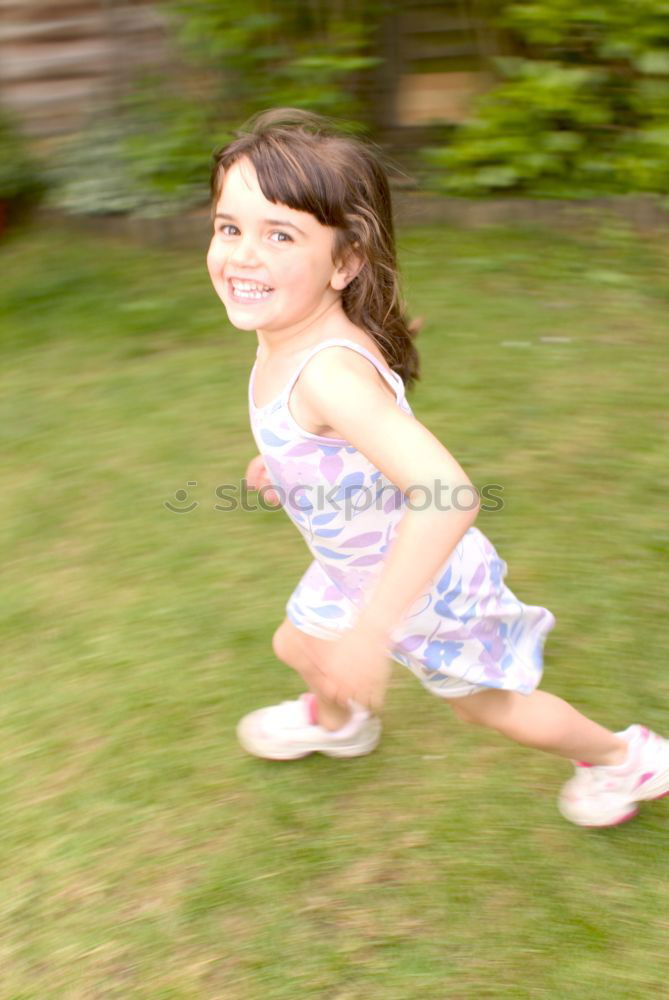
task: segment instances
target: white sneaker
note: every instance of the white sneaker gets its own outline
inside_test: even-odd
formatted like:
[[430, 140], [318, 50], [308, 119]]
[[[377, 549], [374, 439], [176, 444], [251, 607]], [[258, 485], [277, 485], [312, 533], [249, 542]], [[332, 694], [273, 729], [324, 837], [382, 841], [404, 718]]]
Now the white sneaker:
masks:
[[633, 725], [618, 735], [629, 743], [628, 758], [622, 765], [612, 766], [576, 764], [576, 774], [564, 785], [559, 798], [559, 809], [565, 818], [579, 825], [593, 827], [602, 827], [620, 824], [636, 815], [640, 801], [656, 799], [669, 794], [669, 741], [640, 725]]
[[237, 736], [242, 747], [252, 755], [275, 760], [293, 760], [318, 752], [334, 757], [346, 758], [364, 755], [373, 751], [379, 742], [381, 731], [381, 721], [359, 705], [352, 702], [352, 716], [339, 730], [331, 731], [316, 722], [316, 699], [312, 693], [305, 693], [296, 700], [257, 710], [243, 717], [237, 725]]

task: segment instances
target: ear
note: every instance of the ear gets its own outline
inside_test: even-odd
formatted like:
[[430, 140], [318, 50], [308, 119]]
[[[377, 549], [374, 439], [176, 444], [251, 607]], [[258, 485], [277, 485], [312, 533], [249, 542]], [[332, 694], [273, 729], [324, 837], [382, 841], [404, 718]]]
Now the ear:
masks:
[[347, 249], [344, 257], [340, 260], [335, 262], [335, 269], [331, 278], [330, 284], [333, 289], [339, 291], [343, 291], [353, 280], [362, 269], [364, 265], [364, 259], [355, 249], [360, 245], [356, 242], [351, 248]]

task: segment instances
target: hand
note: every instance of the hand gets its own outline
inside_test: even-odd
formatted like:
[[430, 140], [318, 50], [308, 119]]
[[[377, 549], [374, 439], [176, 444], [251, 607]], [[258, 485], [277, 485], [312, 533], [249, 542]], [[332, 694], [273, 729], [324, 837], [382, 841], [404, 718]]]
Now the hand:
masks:
[[390, 665], [385, 634], [358, 624], [337, 640], [323, 644], [316, 665], [323, 677], [318, 686], [326, 697], [344, 706], [351, 698], [375, 712], [382, 708], [390, 675]]
[[245, 474], [245, 478], [250, 489], [259, 490], [264, 487], [270, 487], [264, 490], [263, 494], [263, 498], [268, 504], [276, 506], [280, 504], [280, 499], [277, 493], [273, 488], [269, 478], [263, 457], [258, 454], [249, 464]]

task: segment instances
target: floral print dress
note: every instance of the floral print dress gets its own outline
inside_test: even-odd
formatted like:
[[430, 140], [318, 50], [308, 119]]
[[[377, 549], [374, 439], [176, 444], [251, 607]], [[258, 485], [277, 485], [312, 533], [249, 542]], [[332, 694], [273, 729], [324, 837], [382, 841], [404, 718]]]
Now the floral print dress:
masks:
[[[360, 452], [345, 441], [306, 432], [296, 423], [289, 408], [290, 393], [305, 364], [319, 351], [335, 346], [349, 348], [369, 359], [394, 392], [397, 405], [410, 414], [401, 378], [378, 361], [367, 349], [352, 341], [332, 338], [315, 346], [303, 360], [280, 395], [265, 407], [255, 407], [253, 390], [255, 365], [249, 381], [249, 407], [253, 434], [270, 478], [286, 512], [304, 538], [314, 559], [287, 603], [287, 616], [301, 631], [319, 638], [332, 639], [353, 625], [380, 572], [404, 512], [405, 496]], [[391, 633], [390, 656], [413, 671], [428, 689], [440, 697], [459, 697], [483, 688], [498, 688], [530, 693], [541, 679], [544, 640], [556, 621], [547, 609], [522, 603], [504, 583], [507, 567], [487, 538], [475, 527], [470, 527], [445, 563]]]

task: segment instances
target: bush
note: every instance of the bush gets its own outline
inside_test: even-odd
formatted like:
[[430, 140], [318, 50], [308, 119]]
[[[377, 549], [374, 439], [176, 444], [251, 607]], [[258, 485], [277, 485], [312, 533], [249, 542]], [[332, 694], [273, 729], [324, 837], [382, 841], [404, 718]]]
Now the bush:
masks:
[[0, 159], [0, 203], [4, 205], [5, 220], [11, 222], [33, 204], [39, 200], [44, 191], [45, 184], [43, 176], [34, 158], [28, 153], [25, 142], [13, 120], [6, 112], [0, 111], [0, 148], [2, 152]]
[[473, 196], [509, 192], [551, 197], [579, 197], [635, 191], [669, 192], [669, 7], [661, 0], [639, 0], [634, 5], [622, 0], [610, 0], [606, 5], [585, 0], [530, 0], [506, 4], [500, 23], [514, 31], [530, 55], [494, 60], [502, 81], [476, 104], [474, 119], [454, 131], [449, 145], [424, 151], [436, 188], [449, 193]]
[[357, 94], [358, 77], [378, 61], [368, 54], [368, 36], [363, 17], [377, 5], [377, 0], [346, 10], [346, 2], [337, 5], [336, 14], [325, 4], [315, 17], [310, 5], [294, 0], [268, 5], [257, 0], [219, 4], [205, 0], [165, 2], [173, 20], [173, 42], [178, 55], [169, 75], [140, 81], [133, 95], [119, 108], [116, 118], [102, 127], [95, 123], [59, 156], [56, 203], [69, 211], [157, 214], [185, 208], [207, 200], [210, 158], [213, 151], [231, 137], [232, 129], [257, 110], [280, 105], [303, 107], [348, 120], [361, 114], [362, 106]]
[[197, 205], [207, 200], [208, 180], [208, 157], [215, 140], [212, 131], [207, 135], [197, 108], [171, 108], [164, 104], [160, 110], [155, 102], [148, 114], [138, 101], [131, 111], [123, 110], [114, 117], [93, 122], [60, 150], [51, 169], [52, 201], [56, 207], [73, 214], [132, 214], [156, 216]]

